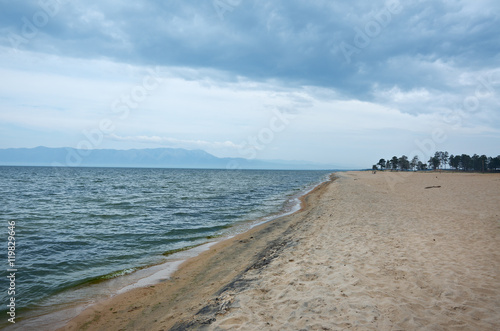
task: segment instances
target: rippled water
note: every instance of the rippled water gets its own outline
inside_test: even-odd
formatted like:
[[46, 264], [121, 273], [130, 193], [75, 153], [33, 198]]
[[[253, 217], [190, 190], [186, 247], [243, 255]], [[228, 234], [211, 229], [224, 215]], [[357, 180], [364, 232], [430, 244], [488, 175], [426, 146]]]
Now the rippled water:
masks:
[[[252, 220], [257, 220], [270, 214], [282, 211], [290, 197], [325, 179], [326, 171], [257, 171], [159, 169], [0, 167], [0, 198], [1, 218], [5, 228], [3, 241], [7, 243], [7, 221], [16, 221], [16, 305], [19, 314], [47, 304], [54, 295], [83, 285], [129, 273], [140, 268], [165, 261], [165, 252], [206, 242], [210, 238], [223, 234], [231, 226]], [[7, 294], [8, 281], [4, 276], [0, 298], [2, 303], [7, 303], [9, 298]]]

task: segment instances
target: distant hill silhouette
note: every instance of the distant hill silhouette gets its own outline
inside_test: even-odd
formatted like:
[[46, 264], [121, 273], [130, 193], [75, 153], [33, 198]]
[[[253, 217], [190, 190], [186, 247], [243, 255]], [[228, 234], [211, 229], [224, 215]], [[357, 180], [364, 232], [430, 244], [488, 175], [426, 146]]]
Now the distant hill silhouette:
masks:
[[59, 148], [38, 147], [34, 148], [18, 148], [0, 149], [0, 165], [39, 166], [123, 167], [181, 168], [235, 169], [296, 169], [327, 170], [338, 168], [331, 165], [326, 165], [297, 161], [289, 161], [275, 160], [271, 161], [257, 160], [250, 160], [242, 158], [219, 158], [201, 150], [189, 150], [177, 148], [165, 148], [120, 150], [110, 149], [82, 150], [71, 148]]

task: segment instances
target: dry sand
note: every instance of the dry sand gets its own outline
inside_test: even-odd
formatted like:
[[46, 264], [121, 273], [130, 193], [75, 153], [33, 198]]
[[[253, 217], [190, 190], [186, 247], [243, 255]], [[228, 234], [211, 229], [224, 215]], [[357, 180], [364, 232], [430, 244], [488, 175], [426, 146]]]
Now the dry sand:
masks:
[[187, 329], [220, 330], [412, 330], [500, 330], [500, 174], [411, 173], [350, 172], [336, 174], [340, 177], [332, 183], [323, 185], [308, 195], [303, 209], [294, 214], [263, 225], [237, 237], [220, 243], [199, 256], [186, 262], [170, 281], [149, 288], [134, 290], [92, 307], [70, 322], [65, 329], [112, 330], [183, 330]]

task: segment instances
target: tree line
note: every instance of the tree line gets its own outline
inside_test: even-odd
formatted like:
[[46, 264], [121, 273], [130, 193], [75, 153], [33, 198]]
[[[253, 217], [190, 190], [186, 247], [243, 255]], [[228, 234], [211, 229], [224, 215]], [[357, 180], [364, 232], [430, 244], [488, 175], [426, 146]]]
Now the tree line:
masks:
[[427, 162], [420, 160], [418, 156], [415, 156], [410, 160], [407, 156], [403, 155], [400, 157], [394, 156], [390, 159], [380, 159], [379, 162], [372, 167], [373, 170], [400, 170], [404, 171], [450, 169], [460, 171], [476, 171], [480, 172], [493, 171], [500, 171], [500, 155], [495, 157], [487, 157], [485, 154], [480, 156], [476, 154], [472, 156], [466, 154], [456, 155], [451, 155], [447, 152], [438, 151], [432, 156], [431, 156]]

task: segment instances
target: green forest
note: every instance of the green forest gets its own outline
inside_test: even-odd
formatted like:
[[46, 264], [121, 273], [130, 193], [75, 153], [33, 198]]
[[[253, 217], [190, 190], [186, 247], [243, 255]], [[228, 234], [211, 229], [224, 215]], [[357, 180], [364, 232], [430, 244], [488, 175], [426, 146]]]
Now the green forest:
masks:
[[380, 159], [377, 164], [372, 165], [372, 170], [389, 170], [393, 171], [397, 170], [406, 171], [439, 170], [469, 171], [482, 172], [491, 172], [500, 171], [500, 155], [495, 157], [489, 157], [485, 155], [479, 155], [475, 154], [471, 156], [466, 154], [456, 155], [451, 155], [447, 152], [438, 151], [425, 162], [424, 160], [420, 160], [418, 156], [415, 156], [410, 160], [407, 156], [403, 155], [400, 157], [394, 156], [390, 159]]

